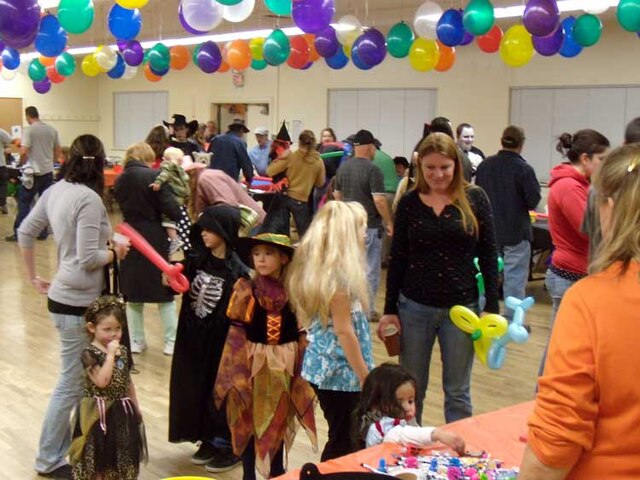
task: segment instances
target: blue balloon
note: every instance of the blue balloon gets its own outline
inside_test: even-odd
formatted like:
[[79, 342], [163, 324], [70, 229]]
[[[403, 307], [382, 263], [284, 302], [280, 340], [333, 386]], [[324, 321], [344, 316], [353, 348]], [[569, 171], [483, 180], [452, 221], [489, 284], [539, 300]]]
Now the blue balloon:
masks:
[[56, 57], [63, 52], [67, 44], [68, 37], [67, 33], [61, 26], [57, 18], [53, 15], [49, 14], [42, 18], [35, 41], [35, 49], [42, 55], [46, 57]]
[[463, 24], [463, 19], [462, 12], [457, 9], [449, 9], [443, 13], [438, 22], [436, 29], [437, 38], [446, 46], [453, 47], [460, 45], [465, 37], [465, 30]]
[[372, 69], [373, 65], [367, 63], [360, 57], [359, 52], [359, 45], [354, 41], [351, 52], [351, 58], [353, 63], [358, 69], [363, 70], [367, 70]]
[[113, 79], [118, 79], [122, 77], [126, 69], [126, 65], [121, 55], [117, 53], [117, 62], [115, 66], [110, 70], [107, 73], [108, 76]]
[[325, 61], [330, 68], [337, 70], [344, 68], [348, 64], [349, 60], [345, 54], [343, 48], [339, 48], [337, 53], [331, 57], [325, 59]]
[[20, 55], [18, 51], [10, 47], [6, 47], [2, 52], [2, 58], [3, 66], [9, 70], [14, 70], [18, 68], [20, 64]]
[[576, 20], [574, 16], [571, 16], [564, 19], [561, 24], [564, 35], [563, 43], [559, 51], [560, 55], [566, 58], [571, 58], [576, 56], [581, 53], [583, 47], [576, 42], [573, 38], [572, 30]]
[[161, 77], [165, 75], [169, 72], [170, 68], [170, 67], [165, 68], [167, 69], [158, 70], [154, 68], [153, 67], [151, 63], [149, 63], [149, 65], [151, 72], [157, 76], [161, 76]]
[[126, 9], [115, 3], [110, 10], [108, 18], [108, 28], [116, 39], [129, 40], [134, 39], [140, 32], [142, 25], [142, 18], [139, 9]]

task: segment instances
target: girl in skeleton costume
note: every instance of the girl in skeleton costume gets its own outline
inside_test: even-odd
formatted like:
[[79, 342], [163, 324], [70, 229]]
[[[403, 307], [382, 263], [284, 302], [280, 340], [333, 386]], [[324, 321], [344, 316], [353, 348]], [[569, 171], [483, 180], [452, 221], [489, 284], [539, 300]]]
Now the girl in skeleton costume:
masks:
[[243, 261], [254, 268], [256, 274], [252, 281], [242, 278], [236, 282], [227, 310], [231, 322], [216, 381], [214, 397], [216, 408], [225, 407], [232, 435], [234, 454], [243, 456], [243, 480], [256, 480], [255, 470], [268, 479], [285, 473], [284, 450], [290, 451], [299, 423], [305, 429], [315, 449], [317, 444], [314, 410], [315, 394], [309, 383], [300, 376], [306, 331], [301, 327], [289, 305], [288, 295], [283, 284], [285, 269], [293, 254], [290, 238], [282, 234], [262, 233], [250, 238], [239, 238], [237, 251]]
[[191, 240], [193, 247], [185, 261], [185, 273], [191, 284], [190, 290], [183, 295], [171, 372], [169, 422], [169, 441], [174, 442], [201, 442], [200, 447], [192, 459], [192, 463], [201, 464], [216, 463], [218, 468], [220, 464], [225, 464], [228, 470], [239, 463], [239, 458], [232, 455], [230, 444], [230, 434], [224, 413], [213, 408], [212, 392], [229, 325], [226, 315], [227, 306], [235, 283], [239, 278], [247, 275], [248, 270], [232, 250], [237, 240], [240, 223], [240, 209], [226, 205], [215, 205], [207, 208], [202, 212], [192, 230]]

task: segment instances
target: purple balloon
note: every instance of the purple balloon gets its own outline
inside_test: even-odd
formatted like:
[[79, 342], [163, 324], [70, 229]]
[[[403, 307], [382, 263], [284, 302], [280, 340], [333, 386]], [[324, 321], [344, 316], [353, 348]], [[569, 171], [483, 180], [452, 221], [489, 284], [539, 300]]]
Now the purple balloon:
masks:
[[359, 47], [354, 41], [351, 51], [351, 59], [353, 63], [358, 69], [363, 70], [368, 70], [374, 66], [363, 61], [360, 55]]
[[40, 7], [37, 0], [13, 0], [9, 2], [5, 1], [0, 1], [0, 35], [7, 46], [17, 49], [26, 47], [33, 43], [38, 32], [40, 21]]
[[178, 14], [179, 20], [182, 26], [186, 31], [195, 35], [203, 35], [209, 32], [204, 31], [200, 31], [193, 28], [187, 23], [183, 15], [182, 4], [181, 2], [178, 10]]
[[463, 38], [459, 45], [460, 46], [464, 46], [468, 45], [473, 42], [474, 38], [475, 38], [473, 34], [472, 34], [466, 30], [465, 29]]
[[44, 94], [48, 92], [51, 88], [51, 83], [50, 78], [46, 77], [42, 80], [37, 82], [33, 82], [33, 87], [36, 92], [40, 94]]
[[523, 15], [523, 23], [525, 27], [532, 35], [542, 37], [552, 34], [556, 29], [560, 22], [560, 14], [556, 0], [529, 0], [526, 5]]
[[0, 41], [0, 52], [4, 50], [5, 46], [5, 44], [1, 39]]
[[314, 43], [316, 49], [319, 55], [325, 58], [330, 58], [336, 55], [341, 46], [337, 38], [335, 29], [330, 25], [315, 36]]
[[135, 40], [118, 40], [117, 45], [122, 55], [124, 61], [127, 65], [132, 66], [138, 66], [143, 62], [144, 58], [144, 50], [142, 46], [139, 41]]
[[558, 53], [563, 43], [564, 37], [562, 26], [558, 26], [554, 32], [549, 35], [542, 37], [533, 36], [532, 38], [534, 49], [540, 54], [544, 56], [551, 56]]
[[357, 38], [353, 46], [358, 51], [357, 55], [363, 64], [373, 67], [379, 65], [384, 59], [386, 55], [386, 41], [384, 36], [378, 29], [373, 28], [368, 30]]
[[199, 68], [205, 73], [214, 73], [219, 69], [222, 63], [222, 56], [218, 45], [212, 41], [207, 41], [201, 45], [196, 57]]
[[335, 4], [334, 0], [294, 0], [292, 6], [292, 17], [296, 25], [302, 30], [307, 33], [320, 33], [328, 27], [335, 13]]

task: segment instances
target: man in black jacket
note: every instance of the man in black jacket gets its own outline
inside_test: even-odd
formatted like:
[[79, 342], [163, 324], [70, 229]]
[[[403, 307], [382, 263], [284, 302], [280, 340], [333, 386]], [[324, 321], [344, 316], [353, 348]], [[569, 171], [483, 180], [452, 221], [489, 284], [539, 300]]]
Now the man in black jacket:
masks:
[[[496, 238], [504, 259], [504, 298], [511, 296], [521, 299], [525, 297], [530, 262], [532, 233], [529, 211], [536, 208], [541, 198], [541, 189], [534, 170], [524, 159], [521, 154], [525, 139], [524, 130], [516, 126], [509, 126], [504, 131], [501, 139], [502, 149], [495, 155], [488, 158], [479, 165], [476, 174], [476, 184], [485, 190], [491, 202], [495, 220]], [[506, 316], [510, 319], [514, 312], [506, 308]]]

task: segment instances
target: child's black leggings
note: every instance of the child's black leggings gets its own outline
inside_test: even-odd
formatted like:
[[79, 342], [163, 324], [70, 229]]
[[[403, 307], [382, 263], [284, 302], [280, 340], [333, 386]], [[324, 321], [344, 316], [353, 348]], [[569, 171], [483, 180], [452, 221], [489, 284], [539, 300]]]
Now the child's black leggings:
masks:
[[[242, 456], [243, 470], [243, 480], [256, 480], [255, 467], [255, 448], [254, 439], [252, 436]], [[276, 477], [285, 474], [284, 463], [284, 444], [279, 449], [272, 460], [269, 478]]]

